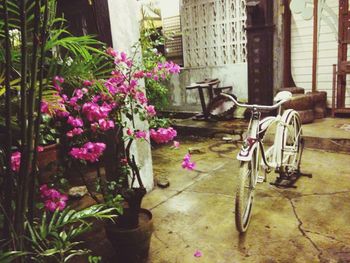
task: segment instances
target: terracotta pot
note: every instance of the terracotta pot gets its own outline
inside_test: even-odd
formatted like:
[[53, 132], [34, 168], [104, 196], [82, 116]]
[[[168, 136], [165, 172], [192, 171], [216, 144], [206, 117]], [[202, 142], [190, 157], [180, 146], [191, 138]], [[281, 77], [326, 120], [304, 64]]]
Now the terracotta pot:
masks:
[[42, 152], [38, 152], [38, 167], [40, 172], [39, 175], [39, 179], [41, 184], [48, 183], [52, 181], [52, 177], [57, 173], [58, 165], [59, 148], [59, 144], [54, 144], [46, 146], [42, 147], [44, 148]]
[[115, 262], [124, 263], [142, 263], [147, 261], [150, 245], [151, 237], [154, 229], [153, 226], [152, 213], [148, 210], [141, 208], [139, 215], [139, 226], [134, 229], [127, 229], [119, 227], [117, 224], [107, 223], [105, 227], [107, 237], [111, 243], [115, 250], [116, 258]]

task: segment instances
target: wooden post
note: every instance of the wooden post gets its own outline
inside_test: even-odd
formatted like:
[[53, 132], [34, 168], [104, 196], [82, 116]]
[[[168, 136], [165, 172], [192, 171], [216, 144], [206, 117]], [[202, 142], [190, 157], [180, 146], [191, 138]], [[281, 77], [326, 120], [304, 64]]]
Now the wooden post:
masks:
[[312, 71], [312, 92], [316, 92], [317, 88], [317, 65], [318, 45], [318, 0], [314, 0], [313, 21], [313, 52]]
[[335, 64], [333, 64], [333, 72], [332, 89], [332, 117], [336, 116], [335, 115], [335, 102], [336, 86], [336, 82], [337, 76], [336, 78], [337, 71], [337, 67], [336, 69], [337, 65]]
[[283, 25], [283, 52], [284, 56], [283, 69], [283, 87], [281, 88], [288, 87], [295, 87], [296, 85], [292, 76], [291, 71], [291, 11], [289, 6], [290, 2], [289, 0], [284, 0], [284, 4]]

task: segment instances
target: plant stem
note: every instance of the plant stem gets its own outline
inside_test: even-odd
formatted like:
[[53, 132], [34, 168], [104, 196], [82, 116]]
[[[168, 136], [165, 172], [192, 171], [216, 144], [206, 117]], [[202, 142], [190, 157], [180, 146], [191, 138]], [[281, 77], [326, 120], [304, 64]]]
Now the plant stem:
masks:
[[5, 77], [6, 99], [6, 136], [7, 138], [5, 147], [6, 165], [6, 174], [4, 180], [5, 189], [4, 198], [4, 211], [5, 215], [4, 219], [3, 238], [5, 242], [10, 240], [10, 227], [12, 216], [13, 211], [11, 206], [13, 187], [13, 175], [11, 167], [11, 157], [12, 135], [11, 118], [12, 114], [11, 101], [11, 88], [10, 86], [11, 68], [12, 63], [11, 58], [11, 48], [9, 32], [8, 11], [7, 0], [3, 0], [3, 4], [5, 43]]
[[28, 101], [27, 114], [28, 112], [27, 128], [26, 133], [27, 131], [27, 147], [24, 149], [28, 157], [21, 161], [24, 165], [25, 176], [23, 178], [22, 191], [21, 195], [22, 199], [21, 203], [22, 205], [20, 213], [23, 215], [26, 215], [28, 206], [29, 193], [34, 190], [29, 187], [31, 178], [35, 169], [35, 167], [31, 166], [33, 159], [33, 154], [36, 149], [34, 149], [34, 142], [33, 138], [34, 132], [34, 119], [35, 91], [37, 78], [38, 50], [38, 39], [40, 19], [40, 0], [35, 0], [34, 13], [34, 24], [33, 37], [32, 44], [33, 42], [32, 53], [31, 68], [29, 73], [30, 77], [30, 86], [28, 94]]
[[29, 152], [26, 139], [27, 133], [27, 117], [26, 113], [27, 107], [26, 99], [27, 75], [27, 27], [26, 0], [19, 0], [20, 21], [21, 41], [21, 83], [20, 96], [21, 100], [20, 113], [21, 143], [21, 161], [18, 179], [18, 191], [16, 203], [15, 227], [19, 240], [18, 249], [23, 251], [23, 239], [22, 235], [24, 231], [24, 220], [25, 216], [23, 213], [23, 202], [22, 196], [24, 189], [24, 181], [26, 176], [28, 176], [28, 169], [25, 168], [28, 167], [28, 158]]
[[[48, 0], [44, 0], [44, 16], [41, 31], [41, 41], [39, 63], [38, 68], [39, 66], [39, 86], [37, 104], [36, 108], [37, 110], [37, 117], [35, 121], [35, 125], [34, 129], [35, 133], [34, 140], [34, 150], [35, 148], [32, 164], [32, 168], [36, 167], [37, 159], [38, 155], [37, 150], [39, 140], [39, 136], [41, 119], [41, 106], [43, 87], [44, 72], [45, 52], [45, 46], [47, 38], [47, 27], [48, 21], [49, 7]], [[31, 176], [32, 181], [31, 184], [32, 191], [30, 192], [29, 201], [29, 213], [28, 217], [30, 222], [32, 223], [33, 217], [33, 206], [35, 179], [37, 175], [37, 169], [33, 169], [33, 176]]]
[[139, 185], [139, 188], [144, 188], [144, 187], [139, 171], [139, 169], [136, 163], [134, 155], [132, 155], [132, 160], [130, 157], [130, 148], [133, 141], [133, 139], [130, 139], [128, 143], [125, 152], [126, 150], [126, 156], [128, 163], [132, 170], [133, 174], [132, 182], [131, 187], [133, 186], [133, 182], [135, 181], [135, 176], [137, 180]]

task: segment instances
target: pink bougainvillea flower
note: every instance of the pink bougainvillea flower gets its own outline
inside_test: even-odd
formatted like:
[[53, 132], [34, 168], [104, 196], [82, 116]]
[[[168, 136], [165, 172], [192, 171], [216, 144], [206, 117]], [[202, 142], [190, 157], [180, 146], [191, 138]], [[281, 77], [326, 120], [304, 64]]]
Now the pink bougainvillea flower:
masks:
[[[65, 94], [60, 94], [61, 100], [62, 103], [65, 103], [69, 101], [69, 99], [67, 95]], [[61, 103], [60, 107], [64, 107], [64, 105], [62, 104]]]
[[127, 158], [124, 158], [120, 159], [120, 161], [121, 165], [125, 165], [124, 166], [128, 164]]
[[189, 170], [193, 170], [195, 167], [195, 162], [191, 162], [191, 156], [189, 153], [185, 155], [182, 162], [182, 168]]
[[64, 78], [59, 76], [55, 76], [53, 79], [54, 88], [59, 92], [63, 91], [62, 90], [62, 86], [61, 88], [60, 84], [64, 83]]
[[41, 194], [42, 198], [47, 195], [45, 194], [48, 189], [48, 188], [47, 184], [43, 184], [45, 185], [41, 185], [39, 189]]
[[74, 93], [74, 95], [77, 99], [81, 99], [83, 97], [84, 93], [81, 89], [76, 89]]
[[75, 118], [71, 116], [69, 116], [67, 122], [69, 124], [74, 127], [81, 127], [83, 126], [83, 122], [82, 119], [78, 118]]
[[60, 211], [61, 211], [66, 207], [66, 203], [68, 199], [68, 196], [59, 192], [58, 190], [51, 188], [47, 188], [49, 187], [45, 184], [39, 187], [41, 196], [42, 200], [43, 199], [46, 210], [53, 212], [58, 209]]
[[130, 69], [133, 65], [133, 64], [132, 60], [126, 60], [125, 63]]
[[143, 78], [145, 75], [144, 71], [140, 70], [142, 71], [139, 71], [135, 73], [134, 74], [134, 78]]
[[68, 196], [64, 194], [61, 194], [59, 198], [57, 199], [56, 200], [56, 204], [59, 211], [61, 211], [66, 207], [66, 203], [68, 199]]
[[140, 92], [136, 92], [135, 97], [136, 101], [137, 99], [139, 103], [142, 104], [146, 104], [148, 100], [147, 99], [144, 93], [139, 91]]
[[83, 86], [87, 87], [92, 86], [92, 82], [88, 80], [86, 80], [83, 82]]
[[126, 132], [128, 136], [132, 136], [133, 134], [133, 132], [129, 127]]
[[37, 149], [38, 152], [43, 152], [44, 151], [44, 147], [42, 146], [38, 146]]
[[114, 57], [118, 56], [118, 52], [113, 49], [114, 48], [109, 47], [106, 51], [106, 53]]
[[167, 128], [158, 128], [157, 130], [151, 129], [150, 132], [150, 138], [158, 144], [162, 143], [166, 143], [174, 139], [177, 135], [177, 134], [176, 130], [171, 127]]
[[97, 103], [93, 102], [87, 102], [83, 104], [82, 111], [85, 115], [89, 121], [97, 121], [101, 119], [107, 118], [110, 112], [113, 108], [112, 106], [105, 102], [100, 106]]
[[106, 131], [114, 128], [115, 126], [114, 122], [111, 120], [100, 119], [98, 122], [99, 126], [102, 131]]
[[145, 76], [148, 78], [151, 78], [152, 77], [152, 73], [148, 72], [147, 72]]
[[82, 128], [76, 128], [72, 129], [73, 130], [67, 132], [66, 135], [67, 137], [71, 137], [69, 138], [76, 136], [74, 135], [79, 135], [83, 133], [84, 132]]
[[177, 141], [173, 141], [173, 148], [178, 149], [180, 145], [181, 144]]
[[150, 117], [154, 117], [156, 114], [155, 107], [152, 105], [147, 105], [149, 106], [145, 106], [145, 108], [147, 112]]
[[120, 57], [122, 62], [126, 62], [127, 58], [127, 54], [125, 52], [121, 52]]
[[56, 204], [59, 211], [65, 210], [64, 209], [66, 206], [66, 202], [61, 200], [56, 203]]
[[79, 148], [77, 147], [73, 147], [69, 153], [73, 158], [80, 160], [84, 160], [93, 163], [99, 160], [99, 158], [103, 153], [106, 147], [107, 146], [103, 143], [95, 142], [97, 143], [89, 142], [88, 142], [83, 145], [84, 146]]
[[69, 116], [70, 115], [68, 111], [62, 110], [56, 110], [55, 113], [57, 117], [64, 118]]
[[194, 257], [202, 257], [203, 254], [202, 253], [200, 250], [196, 250], [194, 254]]
[[47, 102], [43, 101], [41, 103], [41, 113], [48, 114], [49, 113], [49, 109], [48, 105], [49, 105]]
[[62, 83], [60, 84], [64, 83], [64, 78], [60, 76], [55, 76], [54, 79], [54, 83]]
[[46, 200], [44, 204], [44, 205], [46, 209], [47, 210], [51, 212], [53, 212], [57, 209], [57, 205], [56, 202], [55, 202], [52, 200]]
[[12, 153], [11, 158], [11, 169], [15, 172], [19, 172], [21, 159], [21, 153], [19, 151], [15, 151], [17, 152]]
[[143, 131], [137, 131], [135, 133], [135, 137], [138, 139], [142, 139], [140, 138], [146, 139], [147, 135], [147, 132]]

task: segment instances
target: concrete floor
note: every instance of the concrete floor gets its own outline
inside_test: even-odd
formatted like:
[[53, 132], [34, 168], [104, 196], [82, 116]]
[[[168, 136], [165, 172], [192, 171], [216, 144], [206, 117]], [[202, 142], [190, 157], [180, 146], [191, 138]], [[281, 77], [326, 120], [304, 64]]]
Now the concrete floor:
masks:
[[[311, 150], [304, 150], [302, 169], [313, 174], [313, 179], [301, 178], [296, 184], [298, 188], [285, 190], [275, 188], [267, 183], [258, 185], [256, 192], [252, 219], [248, 232], [241, 237], [236, 230], [234, 222], [234, 198], [237, 181], [239, 164], [235, 157], [238, 151], [238, 146], [223, 142], [219, 139], [198, 138], [182, 139], [180, 149], [174, 151], [167, 146], [156, 147], [153, 151], [154, 172], [156, 178], [166, 177], [171, 183], [167, 189], [156, 188], [144, 198], [143, 207], [151, 209], [154, 217], [155, 231], [152, 238], [149, 263], [181, 263], [204, 262], [212, 263], [255, 262], [350, 262], [350, 155]], [[183, 157], [191, 146], [196, 148], [192, 158], [196, 163], [196, 171], [185, 171], [180, 166]], [[202, 251], [202, 257], [193, 257], [196, 250]], [[271, 173], [268, 180], [273, 181], [275, 175]]]

